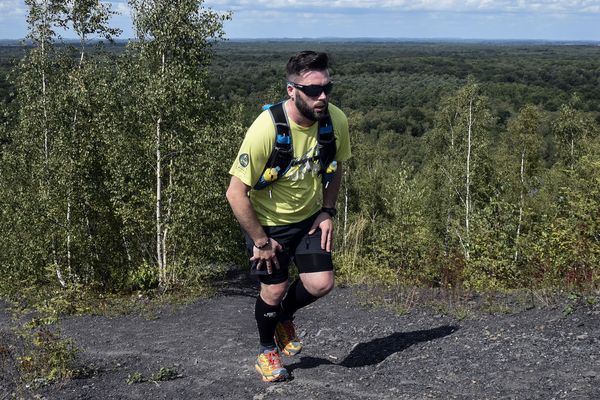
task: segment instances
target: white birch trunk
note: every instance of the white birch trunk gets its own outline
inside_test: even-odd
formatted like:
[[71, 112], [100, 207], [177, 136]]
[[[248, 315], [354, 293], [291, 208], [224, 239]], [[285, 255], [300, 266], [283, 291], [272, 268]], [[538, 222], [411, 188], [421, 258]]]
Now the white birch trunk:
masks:
[[[175, 256], [175, 247], [171, 248], [172, 252], [168, 252], [167, 241], [167, 233], [169, 229], [172, 216], [173, 194], [171, 189], [169, 196], [167, 204], [167, 212], [163, 237], [163, 249], [164, 261], [165, 269], [168, 264], [167, 254], [170, 253], [171, 258], [174, 262]], [[169, 188], [172, 189], [174, 184], [174, 162], [172, 158], [169, 163]], [[170, 285], [175, 283], [176, 273], [175, 268], [171, 268], [172, 272], [168, 280], [167, 284]]]
[[71, 205], [70, 192], [67, 201], [67, 211], [66, 215], [67, 231], [66, 239], [67, 261], [67, 268], [68, 274], [70, 277], [72, 272], [71, 265]]
[[85, 49], [85, 39], [86, 41], [85, 35], [82, 35], [80, 38], [80, 46], [81, 50], [79, 63], [78, 68], [81, 69], [83, 64]]
[[[45, 64], [42, 67], [42, 100], [44, 123], [44, 150], [46, 165], [48, 164], [49, 154], [49, 142], [47, 125], [47, 120], [46, 87]], [[45, 33], [42, 33], [40, 42], [41, 45], [42, 61], [45, 61], [46, 54], [45, 41], [46, 40]], [[44, 1], [43, 25], [45, 26], [47, 23], [46, 19], [47, 15], [48, 7], [48, 0]]]
[[[46, 82], [45, 71], [43, 68], [42, 73], [42, 105], [43, 109], [44, 127], [44, 152], [46, 169], [48, 167], [49, 159], [49, 141], [47, 125], [48, 115], [47, 117], [46, 90]], [[42, 54], [44, 52], [42, 49]]]
[[[44, 12], [42, 14], [42, 29], [40, 33], [41, 59], [42, 64], [41, 69], [42, 101], [43, 125], [44, 167], [44, 184], [43, 192], [46, 199], [46, 206], [48, 205], [50, 197], [49, 164], [50, 151], [49, 146], [48, 115], [47, 102], [47, 80], [45, 71], [46, 65], [46, 33], [45, 28], [47, 24], [48, 10], [48, 0], [43, 1]], [[56, 241], [56, 237], [54, 233], [52, 235], [52, 252], [56, 275], [59, 282], [62, 287], [66, 287], [66, 283], [63, 277], [59, 266]]]
[[158, 118], [156, 125], [156, 143], [155, 141], [156, 149], [156, 246], [159, 275], [159, 285], [163, 286], [165, 283], [165, 270], [163, 244], [163, 231], [161, 210], [162, 194], [162, 186], [161, 175], [162, 171], [161, 162], [162, 162], [161, 155], [161, 118]]
[[515, 247], [514, 262], [517, 262], [518, 258], [520, 233], [522, 224], [524, 204], [524, 173], [525, 153], [524, 149], [521, 154], [520, 180], [521, 185], [520, 192], [519, 211], [518, 222], [515, 240]]
[[[72, 277], [72, 261], [71, 246], [72, 236], [71, 232], [72, 228], [72, 223], [71, 214], [72, 204], [71, 200], [73, 187], [68, 187], [67, 202], [66, 225], [67, 228], [66, 239], [67, 263], [68, 278]], [[81, 48], [78, 70], [82, 68], [84, 56], [84, 50], [85, 36], [79, 39]], [[72, 128], [73, 138], [77, 134], [76, 127], [78, 116], [78, 109], [75, 107], [72, 123]], [[74, 164], [73, 158], [69, 155], [69, 177], [71, 178], [74, 171]], [[89, 221], [86, 216], [86, 220], [88, 227], [88, 237], [91, 237], [89, 226]], [[72, 180], [66, 184], [69, 185], [73, 185]], [[96, 256], [98, 258], [97, 253]]]
[[[165, 244], [166, 235], [162, 213], [162, 156], [161, 152], [162, 140], [162, 134], [161, 129], [162, 117], [159, 117], [156, 123], [156, 236], [157, 258], [159, 273], [159, 286], [164, 289], [167, 285], [166, 266], [167, 257]], [[164, 77], [165, 67], [165, 55], [164, 51], [161, 55], [161, 73]]]
[[575, 164], [574, 157], [574, 139], [572, 134], [570, 146], [571, 158], [571, 170], [574, 170], [574, 162]]
[[473, 99], [471, 98], [469, 102], [469, 117], [468, 121], [467, 144], [466, 171], [465, 188], [466, 192], [465, 197], [465, 244], [464, 242], [465, 259], [469, 261], [470, 253], [470, 218], [471, 200], [470, 196], [471, 174], [470, 168], [471, 158], [472, 136], [472, 128], [473, 122], [472, 117]]
[[130, 264], [132, 261], [132, 257], [130, 251], [128, 242], [123, 232], [122, 234], [122, 238], [124, 247], [126, 254], [127, 259]]

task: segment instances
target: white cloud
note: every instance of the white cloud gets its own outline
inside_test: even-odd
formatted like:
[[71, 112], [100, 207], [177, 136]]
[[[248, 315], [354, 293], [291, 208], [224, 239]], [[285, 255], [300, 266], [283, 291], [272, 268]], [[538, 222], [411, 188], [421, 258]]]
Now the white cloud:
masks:
[[204, 5], [217, 9], [243, 10], [270, 9], [280, 9], [284, 10], [301, 9], [306, 11], [328, 9], [371, 10], [375, 9], [401, 11], [422, 11], [427, 12], [436, 11], [459, 12], [489, 12], [512, 13], [600, 13], [600, 1], [580, 0], [536, 0], [532, 1], [520, 0], [385, 0], [334, 0], [330, 1], [316, 0], [206, 0]]
[[14, 17], [22, 17], [24, 18], [26, 14], [26, 10], [24, 4], [22, 0], [0, 0], [0, 21], [16, 18]]
[[111, 1], [113, 2], [109, 2], [111, 6], [111, 10], [116, 12], [124, 16], [129, 16], [130, 14], [130, 8], [127, 3], [126, 1], [122, 2], [116, 1]]
[[[510, 38], [552, 39], [567, 40], [600, 40], [600, 0], [367, 0], [205, 0], [203, 5], [219, 12], [229, 10], [234, 11], [233, 20], [225, 22], [225, 31], [229, 37], [238, 38], [281, 37], [415, 37]], [[0, 38], [22, 38], [27, 34], [26, 20], [27, 8], [22, 0], [0, 0]], [[130, 10], [126, 0], [102, 0], [112, 5], [112, 9], [121, 14], [112, 18], [112, 25], [124, 30], [123, 38], [133, 37]]]

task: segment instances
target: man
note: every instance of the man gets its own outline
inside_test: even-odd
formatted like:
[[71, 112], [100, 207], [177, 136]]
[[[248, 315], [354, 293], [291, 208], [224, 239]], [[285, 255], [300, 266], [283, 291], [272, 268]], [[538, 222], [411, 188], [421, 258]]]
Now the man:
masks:
[[[333, 83], [330, 78], [327, 54], [305, 51], [290, 58], [286, 67], [287, 91], [289, 99], [282, 103], [290, 130], [293, 157], [288, 170], [280, 170], [281, 174], [271, 185], [263, 189], [256, 189], [257, 183], [265, 171], [266, 163], [272, 154], [277, 130], [270, 110], [266, 110], [257, 118], [249, 129], [230, 172], [232, 176], [226, 195], [234, 214], [245, 233], [250, 260], [258, 272], [261, 283], [260, 293], [256, 300], [255, 313], [260, 341], [260, 348], [255, 367], [265, 382], [285, 380], [290, 376], [281, 363], [280, 352], [290, 357], [298, 354], [302, 348], [292, 321], [295, 312], [330, 292], [334, 284], [333, 266], [331, 256], [333, 237], [333, 217], [342, 174], [342, 163], [350, 157], [350, 149], [347, 118], [341, 110], [328, 102]], [[331, 121], [335, 138], [334, 152], [336, 161], [329, 165], [337, 168], [328, 183], [323, 184], [318, 137], [323, 121]], [[288, 268], [293, 259], [300, 276], [288, 287]]]

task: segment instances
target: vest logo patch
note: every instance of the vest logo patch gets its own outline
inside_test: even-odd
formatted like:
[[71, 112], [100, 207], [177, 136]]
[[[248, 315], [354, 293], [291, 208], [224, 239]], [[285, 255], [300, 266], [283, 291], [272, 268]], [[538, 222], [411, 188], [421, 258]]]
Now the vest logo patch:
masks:
[[249, 163], [249, 155], [246, 153], [239, 155], [239, 162], [242, 167], [247, 167]]

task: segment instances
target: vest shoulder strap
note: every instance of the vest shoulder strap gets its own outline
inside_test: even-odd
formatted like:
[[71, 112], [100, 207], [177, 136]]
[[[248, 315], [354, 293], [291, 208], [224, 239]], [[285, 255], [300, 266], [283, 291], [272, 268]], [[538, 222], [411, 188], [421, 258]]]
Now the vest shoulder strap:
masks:
[[279, 177], [284, 175], [290, 167], [293, 159], [293, 150], [291, 132], [284, 106], [284, 102], [281, 102], [268, 107], [272, 119], [275, 127], [275, 136], [273, 149], [265, 165], [263, 172], [253, 189], [259, 190], [264, 188], [275, 182]]
[[[268, 109], [275, 127], [275, 138], [272, 152], [267, 161], [263, 171], [257, 183], [255, 184], [254, 189], [258, 190], [263, 189], [275, 182], [278, 178], [282, 176], [288, 171], [292, 164], [293, 158], [293, 148], [291, 130], [285, 110], [284, 105], [285, 102], [281, 102], [274, 105], [267, 105], [262, 109]], [[335, 159], [336, 151], [336, 143], [332, 120], [328, 114], [327, 117], [319, 121], [317, 140], [319, 153], [320, 175], [324, 186], [326, 189], [335, 174], [337, 166]]]
[[326, 189], [334, 176], [337, 168], [337, 163], [335, 159], [336, 153], [336, 141], [332, 121], [330, 115], [327, 115], [325, 119], [319, 120], [318, 144], [319, 150], [319, 157], [320, 169], [319, 174], [321, 174], [322, 183]]

